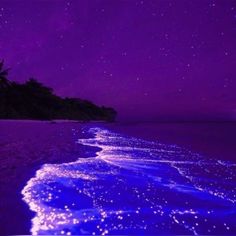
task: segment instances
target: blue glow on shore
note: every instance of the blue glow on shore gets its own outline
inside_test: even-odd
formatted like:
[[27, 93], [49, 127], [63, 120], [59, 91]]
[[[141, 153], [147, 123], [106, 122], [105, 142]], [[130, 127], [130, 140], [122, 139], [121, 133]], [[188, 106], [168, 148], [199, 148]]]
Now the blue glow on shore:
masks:
[[31, 178], [22, 191], [23, 199], [36, 214], [32, 221], [31, 234], [91, 234], [95, 235], [116, 234], [229, 234], [236, 233], [236, 164], [219, 160], [215, 161], [174, 145], [168, 145], [120, 135], [101, 128], [91, 128], [85, 131], [91, 133], [91, 138], [77, 140], [81, 144], [101, 148], [96, 157], [86, 158], [80, 158], [75, 162], [60, 164], [47, 164], [37, 171], [35, 177]]

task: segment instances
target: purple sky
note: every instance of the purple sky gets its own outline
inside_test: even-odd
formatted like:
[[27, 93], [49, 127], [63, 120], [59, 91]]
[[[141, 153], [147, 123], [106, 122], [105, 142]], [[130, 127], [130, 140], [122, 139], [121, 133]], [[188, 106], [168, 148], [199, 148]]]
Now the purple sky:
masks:
[[118, 111], [120, 119], [138, 119], [152, 120], [158, 118], [215, 118], [236, 119], [236, 1], [226, 0], [193, 0], [159, 0], [151, 1], [147, 0], [133, 1], [103, 0], [67, 1], [18, 1], [0, 0], [0, 58], [4, 58], [8, 66], [12, 68], [10, 78], [22, 82], [32, 76], [55, 89], [56, 93], [63, 96], [75, 96], [90, 100], [100, 105], [112, 106]]

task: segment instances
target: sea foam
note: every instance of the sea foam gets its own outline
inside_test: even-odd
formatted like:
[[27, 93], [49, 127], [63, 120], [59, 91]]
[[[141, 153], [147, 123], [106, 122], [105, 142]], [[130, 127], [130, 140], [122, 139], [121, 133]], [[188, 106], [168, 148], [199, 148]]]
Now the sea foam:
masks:
[[157, 142], [153, 142], [126, 136], [101, 128], [87, 128], [83, 131], [89, 134], [90, 138], [78, 139], [78, 143], [87, 146], [98, 147], [102, 150], [97, 152], [95, 157], [84, 158], [80, 157], [75, 162], [59, 164], [45, 164], [37, 171], [35, 176], [29, 180], [22, 191], [23, 199], [35, 213], [32, 223], [31, 234], [91, 234], [95, 235], [116, 234], [229, 234], [236, 233], [235, 221], [236, 215], [236, 167], [235, 163], [213, 160], [175, 145], [167, 145]]

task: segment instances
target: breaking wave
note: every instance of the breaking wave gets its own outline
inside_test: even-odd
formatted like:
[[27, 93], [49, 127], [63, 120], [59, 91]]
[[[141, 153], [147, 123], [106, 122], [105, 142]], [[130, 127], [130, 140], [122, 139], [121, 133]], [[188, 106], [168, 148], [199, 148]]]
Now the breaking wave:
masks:
[[213, 160], [174, 145], [166, 145], [161, 143], [147, 141], [118, 134], [102, 128], [90, 128], [85, 130], [91, 137], [86, 139], [79, 139], [78, 143], [87, 146], [99, 147], [101, 150], [96, 153], [96, 157], [80, 158], [75, 162], [59, 164], [45, 164], [36, 173], [35, 177], [31, 178], [22, 191], [24, 201], [28, 204], [31, 210], [35, 212], [35, 216], [32, 220], [31, 234], [90, 234], [94, 235], [117, 234], [229, 234], [236, 233], [235, 221], [236, 217], [236, 163]]

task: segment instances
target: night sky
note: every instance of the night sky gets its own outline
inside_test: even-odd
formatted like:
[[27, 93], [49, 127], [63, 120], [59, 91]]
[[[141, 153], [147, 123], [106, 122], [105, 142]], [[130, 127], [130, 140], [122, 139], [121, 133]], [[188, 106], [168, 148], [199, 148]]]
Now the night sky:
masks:
[[6, 1], [0, 0], [0, 57], [6, 61], [7, 66], [11, 68], [10, 79], [22, 82], [32, 76], [49, 86], [53, 87], [56, 93], [63, 96], [74, 96], [90, 100], [100, 105], [111, 106], [118, 110], [120, 120], [189, 119], [236, 119], [236, 1], [226, 0], [217, 1], [197, 0], [192, 1], [188, 0], [124, 1], [109, 0], [103, 1], [89, 0], [83, 1]]

